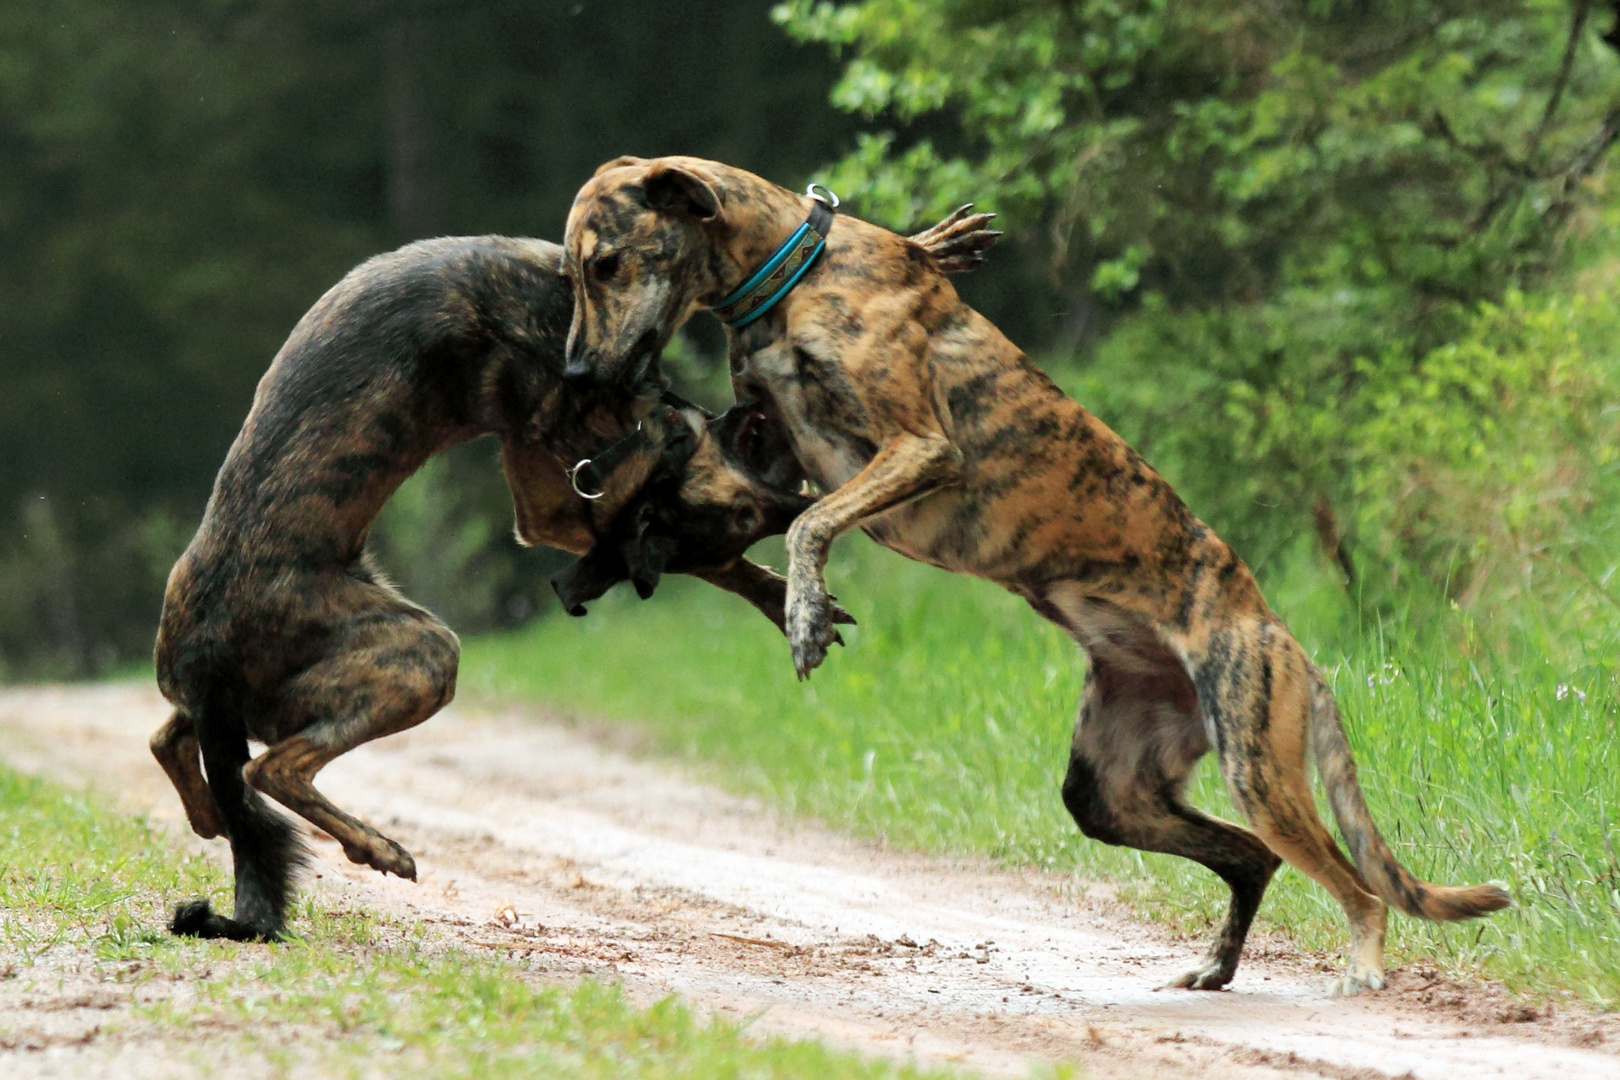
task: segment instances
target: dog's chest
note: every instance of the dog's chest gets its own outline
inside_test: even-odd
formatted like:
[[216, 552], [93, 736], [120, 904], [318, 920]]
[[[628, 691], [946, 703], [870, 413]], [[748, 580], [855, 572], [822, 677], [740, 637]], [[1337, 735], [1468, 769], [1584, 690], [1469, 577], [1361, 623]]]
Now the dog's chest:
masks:
[[826, 492], [842, 486], [871, 460], [877, 447], [862, 434], [866, 426], [864, 408], [836, 364], [819, 362], [811, 355], [784, 342], [774, 342], [733, 362], [733, 376], [739, 398], [751, 396], [770, 404], [787, 429], [797, 458], [807, 474]]

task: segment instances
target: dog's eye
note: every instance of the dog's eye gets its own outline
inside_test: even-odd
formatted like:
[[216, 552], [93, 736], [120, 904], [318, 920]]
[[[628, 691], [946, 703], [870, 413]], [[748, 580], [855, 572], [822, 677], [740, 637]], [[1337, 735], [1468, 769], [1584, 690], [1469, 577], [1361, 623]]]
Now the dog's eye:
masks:
[[603, 282], [607, 282], [613, 279], [620, 267], [621, 258], [619, 253], [615, 252], [600, 256], [592, 260], [592, 273], [596, 280]]

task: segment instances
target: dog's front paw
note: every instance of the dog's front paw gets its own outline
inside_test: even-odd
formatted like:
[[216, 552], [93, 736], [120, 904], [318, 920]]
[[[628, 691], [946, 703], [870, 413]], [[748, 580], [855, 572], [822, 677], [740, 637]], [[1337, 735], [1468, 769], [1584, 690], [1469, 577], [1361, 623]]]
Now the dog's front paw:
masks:
[[836, 608], [821, 582], [814, 579], [801, 583], [790, 579], [787, 602], [786, 627], [794, 663], [799, 678], [803, 679], [825, 659], [828, 648], [838, 636], [834, 628], [834, 612]]

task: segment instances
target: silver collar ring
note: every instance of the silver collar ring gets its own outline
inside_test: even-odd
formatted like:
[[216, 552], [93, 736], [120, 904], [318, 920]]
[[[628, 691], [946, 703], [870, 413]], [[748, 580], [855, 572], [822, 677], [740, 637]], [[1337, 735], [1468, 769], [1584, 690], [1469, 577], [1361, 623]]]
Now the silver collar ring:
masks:
[[806, 196], [827, 205], [831, 210], [840, 207], [841, 201], [837, 195], [828, 188], [820, 183], [812, 182], [807, 187], [805, 192]]
[[585, 467], [591, 464], [592, 459], [582, 459], [566, 472], [566, 476], [573, 491], [582, 498], [589, 500], [599, 499], [605, 495], [605, 488], [593, 494], [586, 492], [580, 488], [577, 477], [580, 471]]

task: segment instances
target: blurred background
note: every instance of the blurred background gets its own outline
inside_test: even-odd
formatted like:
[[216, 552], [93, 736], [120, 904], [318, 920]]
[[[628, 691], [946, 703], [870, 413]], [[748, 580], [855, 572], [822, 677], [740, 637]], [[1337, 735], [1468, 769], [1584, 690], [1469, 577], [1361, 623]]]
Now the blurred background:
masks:
[[[1612, 288], [1620, 265], [1620, 203], [1610, 171], [1620, 114], [1614, 11], [1606, 4], [1522, 1], [970, 0], [555, 2], [549, 0], [35, 0], [0, 10], [0, 678], [84, 677], [147, 657], [168, 569], [189, 538], [258, 378], [299, 315], [355, 262], [420, 236], [494, 232], [559, 239], [571, 194], [599, 162], [623, 153], [713, 156], [788, 184], [827, 181], [859, 216], [910, 229], [967, 200], [1000, 212], [1009, 236], [962, 291], [1084, 401], [1137, 445], [1270, 582], [1347, 597], [1350, 612], [1468, 613], [1470, 635], [1526, 614], [1572, 632], [1620, 620], [1620, 321]], [[472, 444], [438, 459], [395, 498], [374, 536], [378, 557], [409, 593], [467, 633], [551, 617], [550, 556], [517, 549], [492, 445]], [[726, 399], [718, 326], [698, 318], [666, 363], [682, 389], [715, 406]]]

